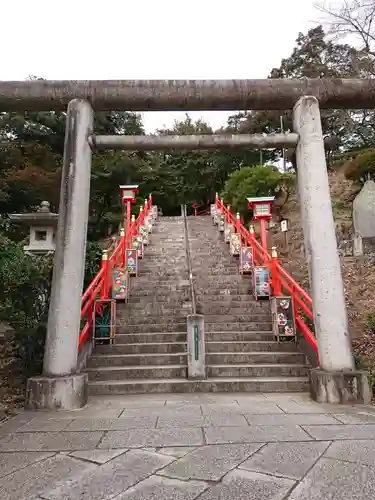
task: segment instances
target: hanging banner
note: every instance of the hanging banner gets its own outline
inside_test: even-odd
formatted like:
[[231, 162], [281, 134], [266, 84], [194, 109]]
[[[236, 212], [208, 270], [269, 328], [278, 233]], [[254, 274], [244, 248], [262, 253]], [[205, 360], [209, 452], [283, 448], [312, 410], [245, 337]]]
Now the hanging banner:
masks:
[[234, 231], [233, 225], [229, 223], [227, 223], [226, 225], [225, 223], [224, 234], [224, 239], [226, 243], [230, 244], [231, 236]]
[[218, 226], [219, 232], [224, 232], [225, 226], [225, 216], [224, 214], [220, 214], [218, 222]]
[[128, 273], [126, 268], [118, 268], [113, 270], [112, 287], [112, 295], [113, 299], [120, 300], [127, 300], [128, 298], [129, 287], [128, 278]]
[[240, 252], [241, 243], [240, 239], [240, 235], [237, 233], [233, 233], [231, 234], [230, 245], [230, 252], [231, 256], [239, 256]]
[[278, 341], [295, 340], [296, 338], [296, 333], [294, 311], [292, 298], [289, 296], [278, 296], [271, 299], [271, 306], [272, 316], [273, 332]]
[[130, 276], [137, 276], [138, 266], [138, 260], [137, 249], [133, 248], [134, 249], [126, 249], [126, 269]]
[[256, 300], [260, 298], [270, 298], [269, 270], [267, 266], [254, 266], [253, 269], [253, 294]]
[[216, 209], [214, 213], [213, 221], [214, 225], [218, 225], [219, 223], [219, 218], [221, 213], [219, 209]]
[[253, 267], [253, 257], [252, 248], [250, 247], [241, 247], [240, 256], [240, 273], [243, 274], [251, 274]]
[[148, 245], [149, 241], [149, 234], [147, 229], [145, 226], [141, 226], [140, 229], [140, 236], [144, 245]]

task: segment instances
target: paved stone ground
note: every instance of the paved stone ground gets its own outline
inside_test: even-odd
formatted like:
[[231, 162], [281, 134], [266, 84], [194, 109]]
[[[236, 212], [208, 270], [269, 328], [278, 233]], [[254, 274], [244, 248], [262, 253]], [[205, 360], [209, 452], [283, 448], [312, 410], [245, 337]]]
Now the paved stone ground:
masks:
[[172, 500], [224, 500], [228, 499], [255, 500], [359, 500], [372, 498], [375, 486], [375, 411], [372, 407], [326, 406], [312, 403], [307, 395], [270, 394], [190, 395], [149, 395], [92, 398], [84, 409], [73, 412], [37, 413], [24, 412], [0, 424], [0, 500], [110, 500], [144, 500], [149, 499]]

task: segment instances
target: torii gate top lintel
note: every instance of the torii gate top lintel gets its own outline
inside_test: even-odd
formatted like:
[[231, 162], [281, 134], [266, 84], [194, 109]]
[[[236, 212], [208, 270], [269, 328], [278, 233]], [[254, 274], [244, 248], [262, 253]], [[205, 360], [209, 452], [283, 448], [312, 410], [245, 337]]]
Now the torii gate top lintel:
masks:
[[89, 101], [95, 110], [101, 111], [115, 110], [120, 111], [176, 111], [182, 110], [193, 111], [216, 110], [282, 110], [291, 109], [299, 97], [308, 95], [317, 97], [321, 108], [368, 109], [375, 108], [375, 79], [309, 79], [305, 78], [296, 80], [280, 79], [230, 80], [69, 80], [62, 81], [44, 80], [18, 81], [0, 81], [0, 111], [58, 111], [65, 110], [69, 102], [74, 99], [83, 99]]

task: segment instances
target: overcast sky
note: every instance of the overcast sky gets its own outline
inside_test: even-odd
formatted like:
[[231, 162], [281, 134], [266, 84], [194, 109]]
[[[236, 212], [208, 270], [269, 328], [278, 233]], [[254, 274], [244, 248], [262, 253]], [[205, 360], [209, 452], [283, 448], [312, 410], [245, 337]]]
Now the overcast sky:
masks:
[[[289, 56], [298, 33], [312, 27], [317, 16], [312, 0], [122, 0], [91, 1], [85, 0], [2, 0], [0, 11], [1, 20], [0, 41], [0, 80], [22, 80], [32, 75], [48, 79], [231, 79], [266, 78], [273, 66], [278, 66], [282, 58]], [[153, 113], [144, 113], [144, 122], [147, 132], [172, 124], [175, 119], [184, 118], [184, 113]], [[230, 113], [222, 112], [190, 113], [194, 119], [203, 118], [216, 129], [225, 124]]]

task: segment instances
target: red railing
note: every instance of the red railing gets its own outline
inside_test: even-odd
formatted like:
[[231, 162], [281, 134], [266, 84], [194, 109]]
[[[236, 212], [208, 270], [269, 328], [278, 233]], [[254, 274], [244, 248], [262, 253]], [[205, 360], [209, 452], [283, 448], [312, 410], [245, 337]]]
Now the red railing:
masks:
[[239, 214], [235, 217], [232, 213], [229, 208], [225, 207], [223, 202], [217, 195], [216, 200], [216, 206], [221, 212], [225, 216], [226, 222], [232, 224], [236, 231], [240, 236], [241, 244], [252, 247], [253, 260], [255, 265], [264, 265], [270, 267], [271, 287], [274, 296], [282, 296], [283, 292], [291, 296], [293, 300], [295, 318], [297, 328], [317, 355], [318, 351], [317, 341], [313, 333], [302, 318], [304, 317], [313, 322], [312, 298], [309, 295], [287, 272], [281, 265], [276, 254], [272, 256], [261, 245], [256, 239], [254, 231], [248, 230], [244, 227], [240, 219]]
[[193, 204], [191, 205], [194, 210], [194, 216], [198, 216], [201, 215], [201, 216], [205, 215], [209, 215], [210, 211], [210, 208], [208, 207], [200, 207], [196, 204]]
[[81, 302], [81, 321], [84, 321], [84, 325], [80, 333], [78, 346], [80, 350], [89, 337], [92, 328], [94, 304], [97, 298], [104, 299], [109, 298], [112, 286], [112, 272], [116, 267], [125, 267], [126, 249], [132, 248], [133, 238], [139, 234], [140, 229], [144, 224], [145, 218], [152, 209], [152, 199], [151, 194], [141, 209], [138, 218], [133, 217], [130, 224], [123, 230], [121, 230], [119, 240], [112, 251], [109, 256], [107, 250], [103, 251], [101, 266], [99, 271], [83, 294]]

